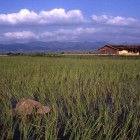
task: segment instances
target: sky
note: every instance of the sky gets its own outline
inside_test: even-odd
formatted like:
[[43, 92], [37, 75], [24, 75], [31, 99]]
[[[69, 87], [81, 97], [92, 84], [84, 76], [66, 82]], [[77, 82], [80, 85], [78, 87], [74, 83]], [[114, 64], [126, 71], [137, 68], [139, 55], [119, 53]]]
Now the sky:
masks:
[[140, 10], [139, 6], [140, 4], [140, 0], [0, 0], [0, 43], [22, 42], [39, 41], [87, 41], [94, 42], [103, 41], [111, 43], [140, 43]]

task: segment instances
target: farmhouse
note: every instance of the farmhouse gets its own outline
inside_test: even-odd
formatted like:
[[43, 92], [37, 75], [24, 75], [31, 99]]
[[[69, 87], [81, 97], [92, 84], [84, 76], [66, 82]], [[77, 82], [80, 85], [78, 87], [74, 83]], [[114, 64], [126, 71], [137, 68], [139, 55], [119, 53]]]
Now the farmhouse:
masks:
[[104, 46], [98, 50], [98, 54], [107, 55], [140, 55], [140, 45], [106, 45]]

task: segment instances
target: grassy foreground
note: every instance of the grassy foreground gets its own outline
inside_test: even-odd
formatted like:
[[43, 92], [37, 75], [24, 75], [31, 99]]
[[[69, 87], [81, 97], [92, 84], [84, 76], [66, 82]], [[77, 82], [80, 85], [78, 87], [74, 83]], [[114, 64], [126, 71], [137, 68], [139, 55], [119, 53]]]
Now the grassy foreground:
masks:
[[[37, 140], [54, 140], [59, 139], [82, 140], [140, 140], [140, 62], [140, 58], [136, 59], [124, 58], [113, 58], [109, 57], [99, 58], [101, 57], [87, 59], [83, 58], [60, 58], [17, 56], [9, 56], [5, 57], [0, 57], [0, 140], [6, 139]], [[48, 105], [53, 110], [48, 116], [37, 116], [27, 117], [23, 115], [15, 118], [12, 114], [12, 108], [16, 102], [23, 98], [23, 97], [38, 100], [44, 105]]]

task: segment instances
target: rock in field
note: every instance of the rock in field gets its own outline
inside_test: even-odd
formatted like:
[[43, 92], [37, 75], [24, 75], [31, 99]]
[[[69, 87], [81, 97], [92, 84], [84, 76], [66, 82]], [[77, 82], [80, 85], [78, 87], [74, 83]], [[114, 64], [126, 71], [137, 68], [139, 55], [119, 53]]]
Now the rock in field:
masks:
[[16, 105], [16, 106], [13, 110], [13, 114], [14, 116], [19, 115], [31, 115], [35, 113], [36, 114], [48, 114], [50, 112], [50, 108], [47, 106], [42, 105], [41, 103], [31, 99], [21, 99]]

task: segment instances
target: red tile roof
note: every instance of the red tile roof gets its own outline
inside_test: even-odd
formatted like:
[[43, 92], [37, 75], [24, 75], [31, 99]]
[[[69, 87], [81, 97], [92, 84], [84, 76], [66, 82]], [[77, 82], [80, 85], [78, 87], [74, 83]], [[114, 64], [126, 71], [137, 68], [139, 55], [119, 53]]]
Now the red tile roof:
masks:
[[140, 51], [140, 45], [104, 45], [110, 47], [111, 47], [111, 48], [119, 50], [119, 51], [124, 50], [136, 50]]

